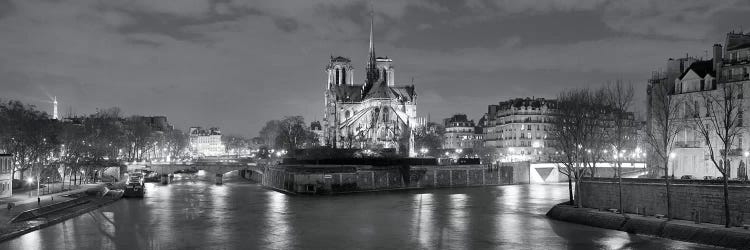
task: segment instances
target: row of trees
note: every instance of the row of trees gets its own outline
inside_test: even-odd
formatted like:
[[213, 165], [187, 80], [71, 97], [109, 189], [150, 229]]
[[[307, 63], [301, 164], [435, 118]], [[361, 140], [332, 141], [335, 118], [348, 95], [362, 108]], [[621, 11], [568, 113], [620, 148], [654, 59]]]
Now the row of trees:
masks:
[[[742, 124], [743, 114], [742, 105], [743, 95], [741, 86], [731, 83], [719, 84], [715, 90], [706, 91], [685, 95], [673, 95], [667, 83], [651, 84], [650, 91], [649, 127], [643, 139], [648, 144], [651, 155], [661, 165], [649, 166], [656, 170], [652, 174], [664, 178], [666, 190], [667, 217], [671, 219], [674, 215], [671, 197], [670, 158], [673, 158], [678, 134], [697, 134], [707, 151], [708, 158], [713, 166], [722, 176], [725, 226], [729, 227], [731, 223], [728, 195], [728, 184], [731, 174], [730, 159], [738, 154], [736, 148], [740, 136], [745, 132]], [[633, 102], [633, 88], [618, 82], [599, 89], [578, 89], [566, 91], [559, 95], [557, 101], [557, 115], [553, 122], [551, 134], [558, 152], [554, 158], [561, 165], [560, 172], [569, 177], [569, 194], [571, 203], [581, 207], [580, 181], [587, 176], [594, 177], [597, 162], [615, 162], [619, 193], [619, 210], [623, 212], [622, 189], [622, 160], [637, 149], [637, 135], [630, 110]], [[574, 190], [572, 182], [576, 184]]]
[[136, 116], [125, 119], [118, 108], [102, 109], [91, 115], [63, 121], [53, 120], [45, 113], [38, 110], [33, 106], [24, 104], [18, 101], [0, 102], [0, 151], [12, 154], [16, 163], [13, 173], [19, 179], [23, 179], [23, 173], [32, 168], [38, 173], [47, 171], [43, 168], [53, 168], [62, 167], [61, 175], [63, 179], [68, 172], [75, 176], [82, 171], [85, 173], [113, 166], [119, 166], [120, 161], [138, 161], [148, 159], [171, 157], [175, 158], [183, 156], [188, 145], [188, 136], [178, 130], [167, 129], [159, 130], [150, 125], [144, 118]]
[[[580, 181], [587, 176], [594, 176], [597, 163], [606, 162], [611, 162], [615, 163], [620, 191], [620, 208], [622, 209], [621, 190], [622, 160], [636, 151], [637, 145], [636, 125], [630, 110], [633, 97], [633, 87], [620, 82], [598, 89], [576, 89], [563, 92], [558, 97], [555, 117], [552, 121], [552, 128], [550, 135], [553, 139], [557, 153], [551, 158], [561, 166], [558, 171], [569, 177], [569, 194], [571, 203], [581, 207]], [[574, 190], [572, 182], [576, 184]]]
[[303, 116], [287, 116], [280, 120], [269, 120], [260, 131], [258, 136], [255, 141], [272, 149], [283, 149], [293, 153], [296, 149], [305, 148], [311, 148], [319, 145], [319, 140], [318, 135], [311, 131], [309, 127], [305, 123]]

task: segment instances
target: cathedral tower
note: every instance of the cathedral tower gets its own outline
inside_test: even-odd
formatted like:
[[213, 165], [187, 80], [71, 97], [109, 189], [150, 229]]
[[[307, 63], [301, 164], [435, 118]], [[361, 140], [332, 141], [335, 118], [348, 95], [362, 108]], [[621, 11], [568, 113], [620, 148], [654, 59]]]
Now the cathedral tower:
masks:
[[330, 62], [326, 68], [326, 71], [328, 76], [327, 85], [329, 89], [334, 85], [338, 86], [343, 85], [354, 85], [353, 78], [353, 68], [350, 59], [341, 56], [335, 57], [331, 56]]

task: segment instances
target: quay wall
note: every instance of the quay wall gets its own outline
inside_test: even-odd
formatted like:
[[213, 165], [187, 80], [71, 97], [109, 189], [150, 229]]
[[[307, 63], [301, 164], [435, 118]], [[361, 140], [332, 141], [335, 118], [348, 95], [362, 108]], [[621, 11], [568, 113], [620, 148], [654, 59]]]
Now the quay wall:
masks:
[[[671, 194], [673, 218], [678, 219], [704, 222], [724, 225], [723, 187], [721, 181], [689, 180], [674, 180], [670, 186]], [[658, 214], [667, 215], [666, 203], [666, 188], [663, 180], [653, 179], [627, 179], [623, 180], [623, 210], [628, 213], [651, 215]], [[618, 208], [619, 194], [616, 179], [604, 178], [596, 178], [588, 180], [583, 180], [581, 184], [581, 199], [583, 207], [602, 209]], [[750, 223], [750, 182], [730, 181], [729, 188], [729, 199], [730, 217], [734, 225], [739, 226]]]
[[431, 165], [417, 166], [377, 166], [317, 165], [279, 165], [266, 167], [261, 181], [262, 185], [279, 190], [299, 194], [331, 194], [388, 190], [456, 187], [483, 186], [529, 183], [529, 172], [528, 163], [515, 163], [497, 167], [491, 167], [487, 165], [465, 165], [435, 166]]

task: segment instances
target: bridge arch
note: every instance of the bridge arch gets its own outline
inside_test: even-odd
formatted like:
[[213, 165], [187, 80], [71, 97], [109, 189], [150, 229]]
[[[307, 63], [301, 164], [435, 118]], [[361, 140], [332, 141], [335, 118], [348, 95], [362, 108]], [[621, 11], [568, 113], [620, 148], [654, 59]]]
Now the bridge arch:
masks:
[[152, 163], [134, 164], [128, 165], [128, 171], [139, 169], [144, 169], [156, 172], [162, 174], [170, 174], [182, 170], [192, 169], [201, 170], [214, 175], [216, 184], [222, 184], [223, 175], [235, 171], [245, 170], [254, 172], [262, 176], [264, 170], [253, 163], [229, 162], [188, 162], [186, 163]]

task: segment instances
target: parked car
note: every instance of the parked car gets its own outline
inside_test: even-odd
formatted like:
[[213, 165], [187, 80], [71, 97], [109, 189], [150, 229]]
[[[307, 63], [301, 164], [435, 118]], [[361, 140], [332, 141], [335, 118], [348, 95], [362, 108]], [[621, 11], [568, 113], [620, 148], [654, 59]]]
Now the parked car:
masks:
[[690, 180], [697, 179], [692, 175], [684, 175], [679, 179], [686, 180]]
[[704, 176], [704, 180], [714, 180], [717, 179], [713, 176]]

